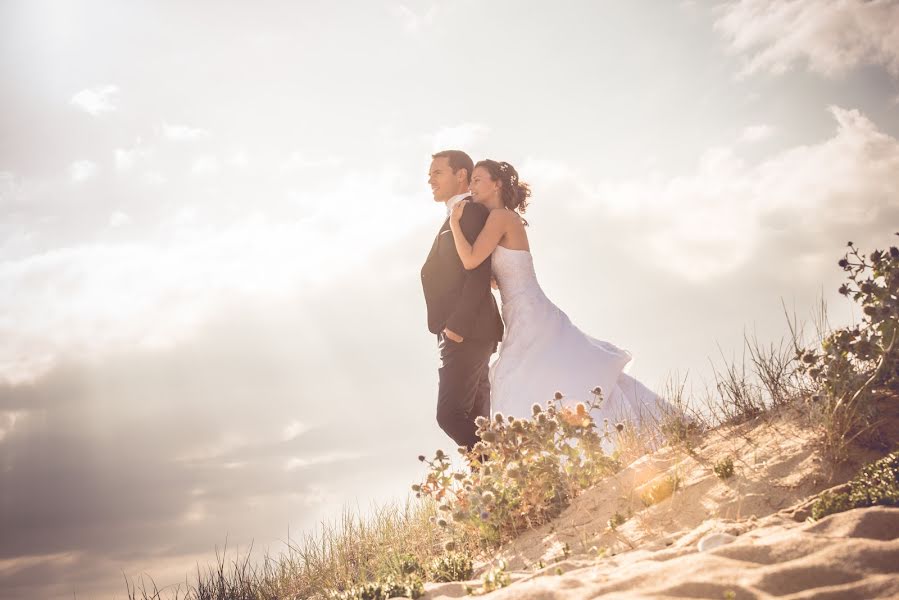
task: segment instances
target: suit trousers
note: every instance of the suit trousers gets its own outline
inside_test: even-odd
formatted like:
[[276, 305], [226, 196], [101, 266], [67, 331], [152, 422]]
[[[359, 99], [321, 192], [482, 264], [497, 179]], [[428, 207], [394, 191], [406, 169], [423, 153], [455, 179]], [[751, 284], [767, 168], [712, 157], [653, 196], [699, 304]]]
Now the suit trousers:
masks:
[[470, 451], [479, 440], [474, 422], [477, 416], [490, 417], [490, 387], [488, 377], [489, 358], [497, 346], [497, 342], [465, 338], [461, 343], [454, 342], [441, 333], [438, 336], [441, 365], [438, 371], [439, 379], [437, 410], [437, 421], [442, 430], [460, 446], [464, 446]]

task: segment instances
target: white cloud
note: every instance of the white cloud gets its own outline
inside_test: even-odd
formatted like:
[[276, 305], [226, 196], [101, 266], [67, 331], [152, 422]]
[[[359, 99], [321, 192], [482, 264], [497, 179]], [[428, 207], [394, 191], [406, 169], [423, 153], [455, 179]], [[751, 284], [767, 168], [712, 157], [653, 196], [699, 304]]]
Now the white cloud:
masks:
[[192, 172], [196, 174], [205, 174], [214, 173], [219, 170], [219, 160], [215, 156], [205, 155], [197, 158], [194, 162], [192, 168]]
[[[218, 207], [205, 205], [202, 198], [189, 196], [171, 204], [162, 215], [145, 213], [134, 223], [156, 225], [162, 237], [148, 236], [139, 226], [128, 240], [100, 241], [96, 232], [64, 246], [29, 244], [28, 251], [0, 263], [0, 289], [17, 289], [16, 295], [0, 296], [0, 312], [16, 323], [15, 334], [0, 337], [0, 380], [45, 371], [57, 356], [71, 352], [84, 356], [112, 352], [122, 347], [166, 348], [193, 335], [197, 329], [228, 306], [229, 298], [248, 297], [267, 302], [336, 282], [347, 276], [355, 280], [373, 275], [367, 265], [372, 253], [385, 248], [433, 217], [432, 206], [420, 203], [417, 189], [413, 196], [396, 191], [395, 172], [358, 173], [348, 172], [311, 204], [285, 206], [284, 211], [270, 215], [261, 210], [224, 217]], [[126, 207], [118, 207], [95, 214], [105, 225], [125, 225], [126, 216], [110, 217], [114, 209], [136, 218]], [[67, 294], [50, 296], [45, 293], [45, 283], [66, 281]], [[342, 250], [357, 246], [361, 235], [366, 238], [366, 253]], [[400, 221], [394, 217], [399, 209], [407, 216]], [[344, 218], [350, 209], [356, 218]]]
[[131, 217], [125, 213], [121, 211], [116, 211], [110, 216], [109, 225], [110, 227], [115, 228], [121, 227], [130, 224], [132, 221]]
[[410, 34], [418, 34], [426, 27], [433, 23], [437, 12], [437, 5], [433, 3], [424, 12], [420, 14], [402, 3], [394, 3], [388, 7], [390, 11], [402, 24], [404, 31]]
[[292, 152], [287, 158], [282, 161], [281, 166], [282, 170], [308, 169], [315, 168], [331, 168], [339, 166], [343, 163], [343, 158], [332, 155], [317, 157], [311, 157], [299, 152]]
[[192, 127], [184, 125], [177, 125], [163, 124], [163, 135], [167, 138], [176, 141], [192, 141], [200, 139], [207, 136], [208, 132], [204, 129]]
[[144, 159], [151, 154], [149, 150], [141, 146], [140, 140], [138, 140], [137, 145], [131, 149], [121, 148], [114, 149], [114, 162], [117, 170], [122, 171], [128, 171], [132, 169], [138, 160]]
[[290, 441], [296, 438], [303, 433], [309, 430], [310, 428], [307, 424], [294, 420], [284, 427], [282, 437], [282, 441]]
[[893, 76], [899, 76], [899, 2], [850, 0], [739, 0], [718, 7], [721, 15], [714, 27], [728, 39], [732, 50], [749, 56], [741, 75], [764, 71], [779, 74], [786, 72], [804, 60], [810, 70], [828, 76], [838, 76], [855, 66], [868, 64], [883, 65]]
[[300, 457], [293, 457], [287, 460], [285, 466], [285, 470], [292, 470], [298, 468], [303, 468], [315, 465], [355, 460], [364, 456], [364, 453], [352, 452], [332, 452], [325, 454], [306, 458]]
[[190, 523], [205, 520], [209, 515], [209, 514], [204, 503], [200, 501], [192, 501], [187, 509], [182, 516], [182, 520], [186, 523]]
[[178, 462], [198, 462], [220, 457], [247, 446], [254, 442], [244, 433], [232, 431], [226, 431], [218, 434], [217, 439], [207, 441], [187, 449], [174, 459]]
[[134, 164], [134, 150], [116, 149], [114, 152], [114, 157], [116, 168], [119, 170], [128, 170], [132, 168]]
[[241, 169], [246, 168], [249, 164], [249, 157], [246, 151], [242, 150], [236, 150], [228, 157], [227, 162], [230, 166], [233, 166]]
[[148, 185], [156, 186], [157, 185], [161, 185], [167, 182], [168, 178], [160, 172], [156, 171], [148, 171], [143, 174], [142, 180]]
[[743, 131], [741, 135], [741, 140], [747, 142], [755, 142], [767, 139], [772, 136], [774, 132], [774, 128], [768, 125], [761, 124], [763, 125], [757, 125], [747, 126]]
[[630, 242], [647, 250], [644, 258], [657, 266], [696, 282], [728, 274], [754, 258], [768, 238], [790, 230], [793, 244], [810, 244], [851, 227], [856, 231], [877, 232], [888, 215], [899, 212], [899, 141], [879, 131], [860, 111], [830, 107], [838, 128], [832, 137], [820, 143], [789, 148], [757, 164], [749, 164], [737, 155], [734, 147], [711, 148], [702, 155], [695, 173], [663, 178], [656, 176], [633, 181], [609, 181], [598, 184], [581, 204], [581, 211], [600, 212], [622, 224], [622, 229], [635, 232]]
[[0, 171], [0, 201], [3, 201], [7, 196], [11, 196], [15, 188], [15, 177], [13, 173], [8, 171]]
[[524, 180], [524, 174], [527, 173], [527, 182], [533, 182], [538, 181], [545, 184], [553, 183], [573, 177], [575, 173], [568, 165], [562, 162], [535, 158], [527, 158], [518, 169]]
[[197, 207], [189, 204], [180, 207], [173, 216], [171, 220], [172, 224], [176, 226], [181, 227], [192, 225], [196, 223], [199, 213]]
[[91, 178], [96, 174], [97, 168], [96, 164], [88, 160], [79, 160], [72, 163], [69, 168], [70, 178], [75, 182], [81, 182]]
[[18, 420], [26, 415], [25, 411], [0, 411], [0, 443], [14, 429]]
[[70, 103], [90, 114], [93, 116], [97, 116], [105, 112], [110, 112], [116, 110], [115, 102], [119, 92], [118, 86], [109, 84], [80, 91], [71, 98]]
[[471, 154], [469, 150], [471, 147], [484, 140], [489, 132], [489, 128], [484, 125], [477, 123], [464, 123], [460, 125], [452, 127], [444, 127], [439, 130], [430, 137], [432, 151], [436, 152], [449, 149], [458, 149], [467, 151]]

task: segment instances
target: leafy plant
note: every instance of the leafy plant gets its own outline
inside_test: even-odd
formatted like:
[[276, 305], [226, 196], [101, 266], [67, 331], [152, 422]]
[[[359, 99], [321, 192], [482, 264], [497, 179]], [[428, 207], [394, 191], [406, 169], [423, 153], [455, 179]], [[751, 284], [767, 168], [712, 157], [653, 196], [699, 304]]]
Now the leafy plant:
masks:
[[417, 575], [421, 577], [425, 577], [426, 573], [424, 568], [417, 557], [410, 553], [403, 553], [390, 556], [386, 561], [385, 565], [381, 570], [385, 576], [392, 575], [403, 577], [411, 575]]
[[719, 461], [713, 467], [715, 473], [720, 479], [725, 480], [733, 476], [734, 474], [734, 465], [731, 457], [727, 457]]
[[344, 591], [330, 593], [329, 600], [387, 600], [394, 597], [419, 598], [424, 594], [423, 584], [420, 578], [414, 575], [402, 581], [389, 575], [386, 579], [380, 581], [361, 584]]
[[449, 552], [438, 557], [432, 562], [430, 570], [430, 580], [437, 582], [449, 582], [470, 580], [473, 576], [473, 565], [472, 560], [468, 555], [457, 552]]
[[624, 524], [627, 519], [621, 512], [616, 511], [607, 523], [610, 529], [616, 529], [620, 525]]
[[812, 505], [811, 516], [812, 520], [818, 520], [828, 515], [856, 508], [878, 505], [893, 506], [899, 506], [899, 451], [896, 451], [879, 460], [865, 465], [849, 483], [850, 487], [848, 493], [825, 493]]
[[609, 431], [598, 433], [590, 411], [602, 403], [602, 391], [596, 387], [593, 401], [572, 406], [558, 406], [564, 398], [559, 392], [544, 406], [535, 403], [532, 409], [533, 419], [517, 419], [496, 414], [492, 420], [480, 416], [476, 421], [480, 440], [467, 457], [473, 469], [470, 473], [452, 471], [450, 458], [439, 449], [432, 460], [418, 457], [430, 467], [424, 481], [412, 487], [416, 494], [438, 500], [441, 516], [436, 521], [453, 538], [474, 536], [489, 547], [498, 545], [526, 528], [543, 524], [558, 515], [578, 493], [620, 469], [618, 461], [604, 454], [601, 441], [611, 435]]
[[504, 560], [500, 559], [497, 564], [486, 572], [482, 578], [480, 588], [474, 588], [470, 586], [465, 586], [466, 593], [470, 595], [478, 595], [485, 594], [510, 585], [511, 579], [507, 571], [507, 564]]
[[849, 241], [849, 249], [838, 264], [847, 274], [848, 282], [840, 286], [839, 291], [862, 306], [861, 323], [855, 326], [837, 329], [826, 336], [819, 349], [795, 349], [802, 369], [821, 391], [815, 398], [821, 406], [827, 435], [825, 440], [834, 457], [839, 458], [846, 444], [870, 426], [873, 416], [872, 400], [885, 394], [899, 392], [899, 345], [896, 340], [899, 329], [899, 247], [890, 247], [888, 251], [876, 250], [865, 256]]
[[672, 496], [675, 491], [680, 488], [680, 478], [676, 475], [666, 475], [663, 477], [658, 477], [645, 486], [640, 495], [641, 502], [647, 507], [657, 504]]

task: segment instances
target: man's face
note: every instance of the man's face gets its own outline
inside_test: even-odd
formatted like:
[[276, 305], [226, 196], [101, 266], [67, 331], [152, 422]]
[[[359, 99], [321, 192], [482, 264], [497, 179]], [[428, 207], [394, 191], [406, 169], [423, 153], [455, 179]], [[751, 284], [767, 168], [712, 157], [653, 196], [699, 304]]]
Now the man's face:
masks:
[[464, 169], [460, 169], [457, 173], [453, 173], [449, 163], [449, 158], [443, 157], [433, 158], [429, 171], [429, 177], [428, 181], [431, 188], [435, 202], [444, 202], [455, 195], [464, 192], [467, 187], [464, 182], [466, 176]]

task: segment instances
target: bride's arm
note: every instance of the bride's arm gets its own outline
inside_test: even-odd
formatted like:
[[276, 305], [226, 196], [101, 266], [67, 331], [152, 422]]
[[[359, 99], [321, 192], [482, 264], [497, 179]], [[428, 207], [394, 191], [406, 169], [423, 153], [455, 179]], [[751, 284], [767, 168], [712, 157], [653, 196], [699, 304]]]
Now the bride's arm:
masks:
[[450, 220], [450, 224], [457, 252], [466, 270], [472, 270], [478, 267], [495, 249], [505, 232], [506, 224], [503, 218], [503, 211], [491, 211], [483, 228], [472, 245], [467, 238], [461, 227], [460, 222], [465, 205], [469, 201], [464, 201], [457, 204], [454, 208]]

